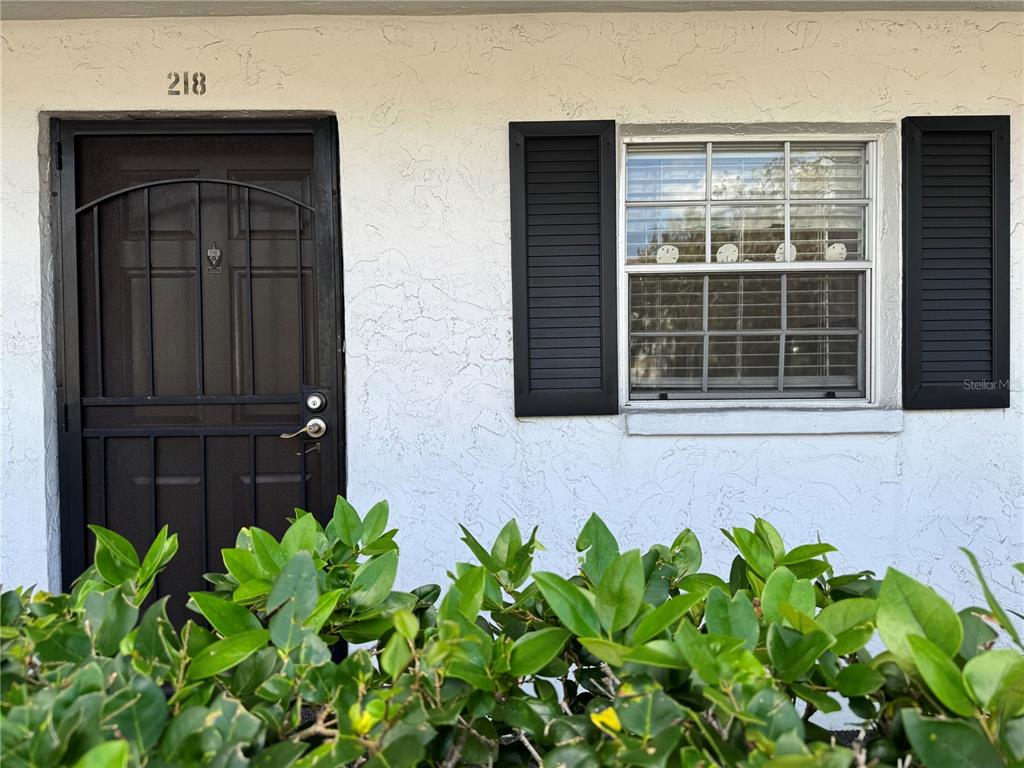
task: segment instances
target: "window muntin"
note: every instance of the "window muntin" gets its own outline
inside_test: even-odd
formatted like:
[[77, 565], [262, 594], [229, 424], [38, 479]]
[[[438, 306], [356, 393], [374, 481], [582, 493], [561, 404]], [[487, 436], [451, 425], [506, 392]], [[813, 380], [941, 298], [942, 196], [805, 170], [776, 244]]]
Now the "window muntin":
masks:
[[869, 143], [808, 141], [804, 142], [715, 142], [683, 144], [631, 144], [626, 153], [625, 267], [627, 275], [628, 398], [635, 401], [687, 398], [862, 398], [866, 396], [867, 324], [870, 277], [870, 181], [868, 175]]

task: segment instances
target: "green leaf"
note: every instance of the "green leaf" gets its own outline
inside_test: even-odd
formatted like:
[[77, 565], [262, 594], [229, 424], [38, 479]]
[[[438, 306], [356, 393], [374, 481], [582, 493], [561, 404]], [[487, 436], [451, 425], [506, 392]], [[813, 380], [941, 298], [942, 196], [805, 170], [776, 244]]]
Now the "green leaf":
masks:
[[959, 618], [953, 609], [932, 589], [890, 566], [882, 583], [878, 600], [877, 619], [878, 630], [888, 649], [897, 656], [904, 659], [912, 660], [912, 652], [907, 638], [911, 635], [918, 635], [930, 640], [947, 656], [952, 656], [961, 646], [963, 631]]
[[250, 530], [252, 549], [259, 568], [263, 570], [269, 577], [275, 576], [284, 566], [287, 561], [280, 543], [270, 534], [262, 529], [253, 526]]
[[700, 594], [688, 593], [674, 596], [641, 617], [632, 633], [631, 640], [634, 645], [644, 643], [660, 634], [665, 630], [673, 628], [684, 614], [703, 598]]
[[138, 555], [133, 545], [121, 535], [115, 532], [97, 525], [90, 525], [88, 527], [96, 537], [98, 544], [108, 549], [115, 558], [125, 565], [135, 569], [140, 567]]
[[1012, 665], [1004, 674], [998, 688], [993, 695], [990, 704], [990, 708], [998, 723], [1003, 723], [1012, 718], [1016, 718], [1024, 714], [1024, 659], [1022, 662]]
[[316, 555], [316, 550], [318, 527], [316, 520], [311, 514], [306, 514], [299, 517], [290, 525], [281, 540], [281, 548], [285, 557], [289, 559], [302, 549], [312, 555]]
[[134, 652], [151, 662], [172, 665], [178, 664], [178, 653], [180, 649], [180, 641], [166, 614], [166, 604], [170, 597], [164, 596], [149, 606], [144, 615], [135, 636]]
[[918, 635], [909, 635], [907, 639], [917, 668], [923, 679], [942, 704], [955, 713], [965, 717], [974, 716], [974, 706], [969, 693], [966, 688], [960, 671], [947, 655], [930, 641]]
[[688, 663], [679, 646], [673, 641], [661, 639], [657, 639], [635, 647], [626, 655], [626, 660], [630, 662], [671, 669], [687, 669]]
[[829, 544], [823, 543], [818, 544], [802, 545], [798, 546], [783, 556], [777, 561], [779, 565], [787, 565], [801, 563], [818, 557], [823, 554], [837, 551], [835, 547]]
[[403, 672], [413, 656], [406, 639], [397, 633], [393, 633], [381, 653], [380, 658], [381, 669], [394, 680]]
[[109, 699], [104, 714], [106, 719], [113, 723], [122, 736], [129, 740], [138, 754], [143, 755], [155, 745], [161, 736], [168, 717], [167, 699], [162, 690], [154, 681], [141, 675], [131, 677], [130, 687], [122, 690], [131, 700], [117, 699], [115, 712], [108, 712], [109, 705], [115, 703], [115, 698]]
[[[240, 584], [257, 579], [269, 579], [272, 574], [259, 564], [253, 552], [245, 549], [233, 548], [226, 548], [221, 550], [223, 562], [230, 575]], [[277, 572], [276, 566], [273, 573]]]
[[323, 594], [317, 600], [314, 608], [303, 622], [304, 626], [318, 633], [330, 617], [334, 610], [339, 600], [346, 590], [339, 588]]
[[755, 518], [754, 532], [769, 549], [774, 559], [781, 558], [785, 551], [784, 543], [779, 533], [775, 527], [764, 518]]
[[203, 648], [192, 661], [188, 669], [187, 676], [188, 680], [201, 680], [221, 673], [233, 667], [267, 644], [269, 637], [269, 631], [262, 629], [249, 631], [219, 640]]
[[304, 753], [308, 744], [284, 741], [261, 750], [254, 755], [250, 764], [252, 768], [288, 768]]
[[168, 526], [164, 525], [158, 533], [143, 559], [139, 572], [139, 581], [144, 583], [153, 578], [159, 570], [165, 566], [173, 557], [178, 548], [178, 541], [177, 534], [168, 536]]
[[630, 625], [641, 605], [645, 583], [643, 564], [638, 550], [632, 550], [616, 557], [607, 567], [601, 579], [595, 588], [596, 608], [601, 623], [609, 634]]
[[290, 599], [294, 601], [295, 615], [300, 621], [305, 619], [313, 610], [319, 595], [317, 572], [310, 553], [301, 549], [287, 562], [274, 582], [267, 600], [267, 612], [273, 612]]
[[496, 565], [490, 555], [490, 554], [470, 532], [465, 526], [459, 525], [463, 535], [462, 540], [473, 553], [484, 568], [493, 573], [500, 570]]
[[335, 534], [343, 543], [355, 550], [363, 534], [363, 524], [358, 514], [352, 505], [340, 495], [336, 499], [331, 523]]
[[811, 616], [795, 608], [790, 603], [783, 603], [781, 606], [781, 612], [787, 623], [793, 628], [805, 634], [820, 630], [820, 628]]
[[94, 562], [96, 570], [101, 578], [110, 585], [121, 585], [130, 580], [137, 578], [138, 570], [126, 564], [116, 557], [110, 549], [98, 543], [95, 551]]
[[484, 566], [472, 566], [466, 568], [458, 577], [450, 588], [442, 601], [439, 612], [442, 619], [447, 620], [456, 620], [459, 616], [471, 622], [475, 622], [482, 605], [487, 579], [487, 572]]
[[557, 747], [543, 755], [543, 768], [600, 768], [602, 765], [593, 749], [584, 743]]
[[568, 631], [560, 628], [548, 627], [524, 634], [514, 642], [511, 649], [509, 667], [511, 674], [517, 677], [521, 677], [534, 674], [542, 669], [560, 653], [570, 635]]
[[958, 612], [964, 631], [964, 637], [958, 654], [965, 660], [969, 660], [985, 652], [998, 637], [997, 633], [982, 616], [989, 615], [983, 609], [970, 607], [963, 609]]
[[885, 677], [870, 666], [857, 663], [845, 667], [836, 675], [835, 687], [838, 692], [847, 697], [856, 697], [865, 696], [879, 689], [885, 683]]
[[[365, 768], [413, 768], [422, 764], [425, 751], [424, 745], [419, 737], [414, 734], [405, 734], [389, 742], [365, 764]], [[340, 763], [329, 763], [335, 765]]]
[[990, 588], [982, 572], [976, 556], [968, 549], [961, 547], [961, 551], [965, 553], [969, 560], [981, 586], [987, 602], [992, 613], [1000, 625], [1014, 641], [1018, 646], [1024, 648], [1019, 633]]
[[732, 539], [751, 569], [762, 577], [767, 578], [773, 571], [775, 564], [771, 551], [754, 533], [746, 529], [737, 527], [732, 529]]
[[702, 552], [698, 538], [691, 529], [686, 528], [676, 538], [670, 548], [672, 565], [682, 574], [689, 574], [697, 572], [702, 562]]
[[622, 666], [632, 650], [630, 647], [599, 637], [582, 637], [578, 640], [590, 653], [599, 659], [613, 666]]
[[679, 586], [682, 591], [698, 595], [702, 598], [706, 595], [711, 588], [716, 586], [720, 588], [724, 591], [729, 591], [729, 585], [719, 577], [713, 574], [703, 572], [690, 574], [680, 579]]
[[750, 729], [761, 733], [775, 741], [787, 733], [792, 733], [802, 740], [805, 735], [805, 726], [794, 706], [783, 693], [771, 687], [758, 690], [750, 699], [746, 707], [746, 714], [755, 717], [760, 722], [751, 724]]
[[568, 630], [578, 637], [583, 636], [596, 636], [600, 634], [600, 622], [596, 609], [589, 596], [582, 590], [556, 574], [548, 572], [536, 572], [534, 578], [547, 604]]
[[919, 761], [928, 768], [1002, 768], [1005, 764], [995, 747], [989, 741], [976, 723], [957, 720], [940, 720], [923, 717], [916, 710], [902, 709], [900, 717], [916, 758], [915, 763]]
[[392, 620], [398, 633], [408, 641], [414, 641], [419, 631], [420, 624], [418, 617], [410, 611], [405, 609], [399, 609], [392, 615]]
[[762, 614], [766, 622], [783, 623], [785, 617], [782, 611], [782, 605], [789, 604], [804, 614], [813, 615], [815, 608], [815, 595], [814, 588], [810, 581], [799, 579], [786, 567], [780, 566], [773, 571], [765, 583], [761, 599]]
[[356, 571], [353, 577], [350, 601], [359, 608], [371, 608], [379, 604], [388, 596], [394, 583], [397, 571], [398, 555], [395, 550], [391, 550], [362, 564]]
[[200, 612], [222, 636], [237, 634], [245, 631], [262, 628], [259, 620], [245, 607], [220, 598], [209, 592], [191, 592], [190, 596]]
[[367, 545], [377, 540], [385, 531], [389, 517], [389, 506], [387, 501], [383, 500], [373, 505], [363, 519], [363, 529], [361, 537], [363, 543]]
[[705, 619], [709, 633], [727, 635], [743, 639], [746, 650], [752, 650], [756, 647], [759, 637], [759, 623], [753, 605], [745, 593], [739, 591], [731, 599], [720, 589], [715, 587], [708, 593], [705, 611]]
[[94, 646], [99, 654], [114, 657], [122, 640], [134, 627], [139, 613], [138, 609], [119, 589], [112, 589], [105, 592], [93, 592], [86, 597], [84, 608], [85, 629], [93, 638]]
[[207, 720], [208, 710], [201, 706], [190, 706], [181, 711], [179, 715], [171, 719], [161, 739], [159, 749], [160, 753], [170, 765], [180, 765], [187, 762], [183, 753], [187, 753], [190, 740], [194, 739], [195, 735], [204, 731], [208, 728]]
[[233, 601], [243, 604], [248, 604], [256, 602], [268, 595], [273, 585], [267, 580], [254, 579], [243, 583], [233, 592], [232, 597]]
[[689, 621], [682, 621], [675, 635], [674, 640], [691, 668], [709, 685], [718, 685], [720, 678], [718, 664], [714, 653], [711, 648], [706, 636], [701, 634]]
[[800, 683], [792, 683], [790, 686], [794, 693], [805, 701], [813, 705], [822, 712], [829, 713], [840, 711], [842, 707], [839, 703], [825, 692]]
[[1024, 717], [1011, 720], [1005, 723], [1000, 729], [999, 737], [1005, 753], [1018, 765], [1024, 762]]
[[816, 623], [825, 631], [834, 636], [860, 625], [874, 621], [877, 610], [877, 601], [870, 598], [849, 598], [827, 605], [819, 612], [815, 618]]
[[837, 641], [831, 649], [838, 657], [859, 651], [874, 635], [874, 621], [877, 610], [877, 601], [871, 598], [851, 598], [838, 601], [823, 608], [814, 619], [818, 627], [835, 637]]
[[794, 574], [798, 578], [813, 580], [817, 578], [829, 570], [830, 566], [826, 561], [813, 559], [796, 563], [792, 563], [787, 566]]
[[618, 542], [600, 517], [594, 512], [584, 525], [576, 542], [576, 548], [578, 552], [587, 551], [581, 569], [593, 585], [601, 581], [606, 570], [619, 553]]
[[987, 710], [1008, 672], [1015, 666], [1024, 664], [1024, 657], [1019, 653], [1010, 649], [995, 649], [980, 654], [971, 659], [965, 664], [962, 674], [967, 686], [980, 706]]
[[115, 740], [113, 741], [106, 741], [93, 747], [87, 752], [74, 764], [73, 768], [127, 768], [130, 754], [128, 742], [123, 740]]
[[[655, 735], [670, 731], [673, 738], [668, 747], [672, 747], [679, 735], [679, 729], [672, 726], [684, 718], [684, 711], [678, 703], [668, 696], [657, 685], [640, 683], [627, 683], [622, 686], [624, 696], [615, 702], [615, 710], [622, 728], [646, 740], [652, 739]], [[650, 753], [645, 754], [641, 748], [634, 757], [617, 761], [618, 765], [634, 765], [639, 758], [641, 765], [649, 765]]]
[[841, 632], [835, 636], [836, 641], [831, 650], [837, 657], [854, 653], [865, 647], [875, 633], [874, 624], [866, 623]]
[[815, 662], [834, 642], [834, 637], [819, 631], [805, 635], [779, 624], [771, 624], [768, 631], [767, 642], [768, 654], [778, 677], [785, 682], [791, 682], [799, 678], [811, 669]]
[[514, 518], [504, 525], [496, 538], [491, 550], [491, 557], [497, 570], [508, 570], [510, 561], [522, 546], [521, 533]]

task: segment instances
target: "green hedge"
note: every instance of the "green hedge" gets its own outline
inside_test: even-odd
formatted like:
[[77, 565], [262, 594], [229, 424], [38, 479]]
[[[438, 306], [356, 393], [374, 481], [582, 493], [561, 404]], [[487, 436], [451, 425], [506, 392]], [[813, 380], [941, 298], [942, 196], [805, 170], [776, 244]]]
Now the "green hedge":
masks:
[[[116, 533], [97, 527], [94, 563], [66, 595], [16, 589], [2, 594], [2, 755], [3, 768], [22, 766], [362, 766], [378, 768], [421, 765], [765, 767], [929, 766], [983, 768], [1024, 764], [1024, 657], [1019, 634], [966, 549], [988, 604], [956, 612], [936, 591], [891, 567], [880, 581], [870, 571], [837, 575], [827, 559], [836, 548], [822, 542], [788, 547], [767, 520], [722, 532], [739, 550], [726, 579], [701, 570], [701, 544], [685, 529], [670, 544], [623, 552], [604, 522], [593, 515], [578, 535], [579, 570], [568, 576], [533, 570], [536, 530], [525, 540], [511, 521], [488, 548], [463, 528], [463, 539], [476, 561], [456, 563], [446, 590], [431, 584], [409, 592], [393, 590], [399, 560], [385, 502], [361, 516], [340, 497], [326, 527], [301, 510], [280, 541], [258, 527], [241, 530], [234, 548], [223, 550], [224, 573], [207, 574], [212, 590], [192, 594], [188, 605], [200, 616], [177, 629], [167, 620], [164, 598], [140, 609], [178, 544], [165, 528], [143, 557]], [[845, 704], [865, 729], [851, 747], [839, 746], [814, 714], [839, 712]], [[354, 646], [339, 664], [331, 652], [343, 639]]]

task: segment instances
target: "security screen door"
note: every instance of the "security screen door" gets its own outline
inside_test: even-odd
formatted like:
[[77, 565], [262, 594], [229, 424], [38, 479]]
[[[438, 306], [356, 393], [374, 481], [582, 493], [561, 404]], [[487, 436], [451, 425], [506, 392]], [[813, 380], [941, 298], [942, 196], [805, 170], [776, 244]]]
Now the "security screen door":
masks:
[[220, 549], [233, 546], [239, 528], [256, 524], [279, 536], [296, 506], [324, 515], [343, 482], [338, 285], [340, 265], [334, 199], [336, 160], [333, 122], [318, 119], [271, 124], [121, 121], [65, 122], [59, 125], [62, 329], [63, 380], [59, 384], [65, 412], [62, 490], [64, 582], [75, 578], [89, 561], [94, 546], [88, 523], [112, 528], [143, 550], [164, 523], [179, 536], [180, 551], [157, 583], [158, 594], [171, 594], [171, 617], [181, 620], [187, 591], [204, 589], [203, 573], [220, 566]]

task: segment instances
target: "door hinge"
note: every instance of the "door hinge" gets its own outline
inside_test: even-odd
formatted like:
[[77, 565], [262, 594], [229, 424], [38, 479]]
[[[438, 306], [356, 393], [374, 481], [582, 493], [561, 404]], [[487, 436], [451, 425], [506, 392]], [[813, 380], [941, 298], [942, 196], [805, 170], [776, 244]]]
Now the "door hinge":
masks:
[[63, 151], [62, 142], [58, 141], [56, 144], [56, 156], [55, 160], [56, 164], [56, 170], [61, 171], [63, 168]]
[[62, 430], [67, 433], [68, 430], [69, 412], [68, 405], [64, 403], [63, 407], [62, 422]]

